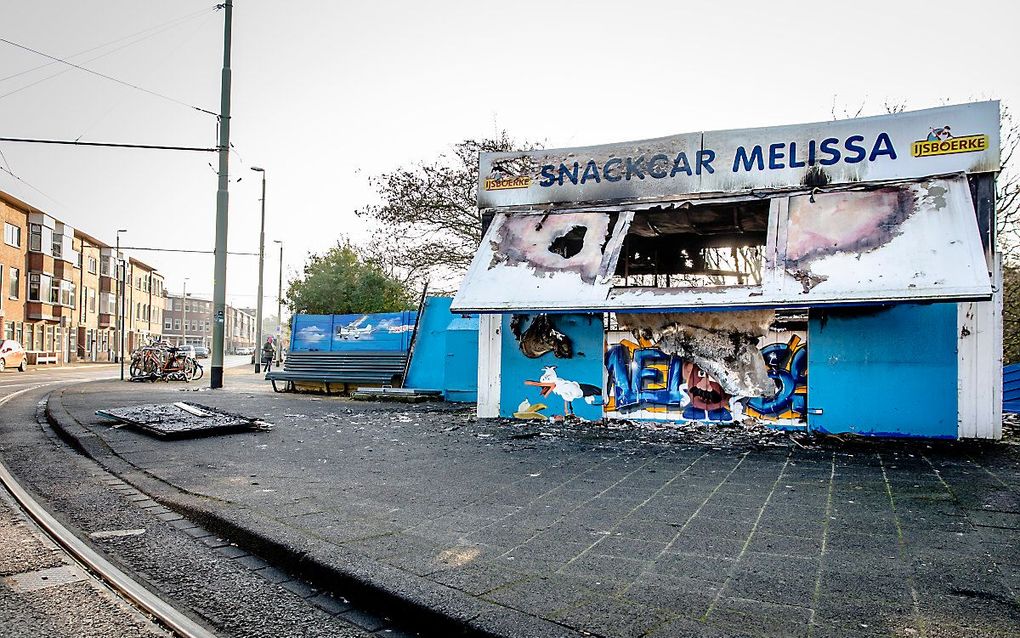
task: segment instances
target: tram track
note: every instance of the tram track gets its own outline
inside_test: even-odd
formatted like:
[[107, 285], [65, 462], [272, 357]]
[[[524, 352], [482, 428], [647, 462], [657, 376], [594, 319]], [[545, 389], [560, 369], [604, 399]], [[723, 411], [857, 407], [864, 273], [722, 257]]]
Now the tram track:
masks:
[[[151, 617], [158, 624], [180, 638], [214, 638], [214, 634], [147, 589], [93, 549], [85, 542], [60, 522], [25, 489], [4, 463], [0, 460], [0, 482], [19, 508], [22, 514], [28, 518], [68, 555], [72, 560], [85, 568], [90, 576], [114, 592], [126, 602]], [[76, 382], [77, 378], [37, 384], [11, 393], [0, 399], [0, 407], [20, 396], [50, 386]]]

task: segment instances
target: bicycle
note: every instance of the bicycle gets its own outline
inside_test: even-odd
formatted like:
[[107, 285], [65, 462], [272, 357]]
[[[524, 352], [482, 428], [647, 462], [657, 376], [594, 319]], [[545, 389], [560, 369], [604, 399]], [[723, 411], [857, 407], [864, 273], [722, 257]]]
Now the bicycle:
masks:
[[204, 370], [200, 364], [182, 348], [169, 346], [159, 341], [153, 341], [149, 345], [141, 347], [133, 353], [130, 371], [133, 380], [161, 380], [165, 381], [178, 380], [188, 382], [201, 379], [204, 374]]

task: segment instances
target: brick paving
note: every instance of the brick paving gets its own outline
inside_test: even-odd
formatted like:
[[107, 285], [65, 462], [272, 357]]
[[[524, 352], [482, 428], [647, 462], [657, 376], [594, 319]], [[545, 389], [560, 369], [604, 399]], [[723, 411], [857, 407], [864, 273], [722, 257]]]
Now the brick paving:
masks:
[[105, 383], [65, 392], [60, 399], [70, 414], [101, 437], [120, 458], [181, 489], [219, 499], [307, 537], [308, 542], [350, 551], [408, 576], [438, 584], [495, 609], [512, 609], [547, 622], [545, 626], [602, 636], [905, 636], [1020, 636], [1020, 448], [1014, 445], [884, 444], [810, 446], [753, 444], [735, 434], [733, 444], [706, 445], [675, 431], [634, 428], [611, 430], [587, 424], [541, 427], [473, 420], [468, 411], [440, 405], [392, 405], [269, 393], [249, 388], [201, 393], [201, 402], [273, 421], [274, 431], [176, 442], [161, 441], [127, 429], [111, 429], [92, 414], [96, 408], [186, 398], [172, 388]]

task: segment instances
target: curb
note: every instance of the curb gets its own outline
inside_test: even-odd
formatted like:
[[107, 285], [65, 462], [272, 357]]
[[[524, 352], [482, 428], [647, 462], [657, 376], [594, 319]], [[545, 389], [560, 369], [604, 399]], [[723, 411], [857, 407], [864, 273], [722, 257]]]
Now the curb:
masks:
[[257, 555], [319, 585], [326, 591], [337, 589], [359, 606], [375, 613], [419, 625], [438, 635], [495, 638], [530, 638], [535, 637], [576, 638], [584, 635], [574, 630], [520, 611], [477, 599], [461, 592], [355, 553], [345, 548], [311, 538], [241, 506], [185, 491], [132, 465], [117, 455], [100, 437], [73, 417], [63, 404], [63, 394], [88, 382], [51, 391], [46, 400], [45, 417], [61, 439], [80, 452], [158, 502]]

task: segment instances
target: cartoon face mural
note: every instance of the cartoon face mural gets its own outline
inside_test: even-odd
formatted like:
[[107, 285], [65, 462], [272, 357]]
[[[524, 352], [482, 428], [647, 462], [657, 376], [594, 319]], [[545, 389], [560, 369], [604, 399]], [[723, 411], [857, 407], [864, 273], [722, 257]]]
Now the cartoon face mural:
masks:
[[690, 398], [690, 401], [684, 410], [683, 415], [684, 419], [716, 421], [732, 421], [732, 415], [727, 407], [731, 398], [724, 390], [719, 382], [696, 364], [691, 362], [684, 362], [682, 367], [685, 390]]
[[618, 331], [608, 333], [605, 361], [606, 371], [605, 416], [649, 420], [729, 422], [749, 417], [777, 423], [794, 424], [804, 420], [806, 413], [806, 396], [807, 352], [805, 338], [797, 332], [780, 342], [776, 333], [762, 338], [761, 353], [770, 377], [778, 388], [775, 398], [733, 396], [726, 392], [718, 380], [695, 363], [664, 352], [646, 338], [636, 343], [629, 332]]

